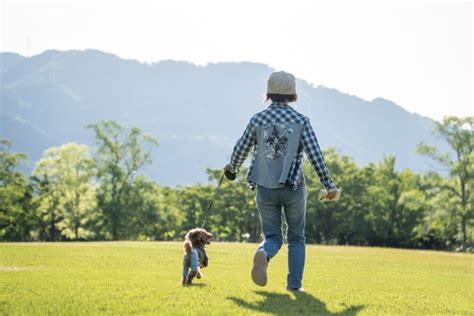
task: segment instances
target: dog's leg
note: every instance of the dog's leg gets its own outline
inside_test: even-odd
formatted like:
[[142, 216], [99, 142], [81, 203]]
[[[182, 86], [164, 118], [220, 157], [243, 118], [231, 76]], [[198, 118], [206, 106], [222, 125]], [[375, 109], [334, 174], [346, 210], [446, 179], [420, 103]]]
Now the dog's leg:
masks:
[[197, 275], [196, 274], [197, 279], [201, 279], [203, 276], [203, 275], [200, 268], [198, 268]]
[[196, 271], [190, 271], [187, 276], [186, 281], [187, 286], [192, 284], [192, 281], [196, 276], [198, 272]]
[[191, 252], [190, 257], [190, 267], [191, 271], [188, 273], [187, 277], [186, 284], [192, 284], [192, 280], [197, 276], [199, 268], [199, 259], [197, 250], [193, 249]]
[[187, 284], [186, 283], [188, 272], [190, 268], [190, 260], [189, 255], [186, 255], [185, 253], [183, 260], [183, 268], [182, 279], [181, 284], [183, 285]]

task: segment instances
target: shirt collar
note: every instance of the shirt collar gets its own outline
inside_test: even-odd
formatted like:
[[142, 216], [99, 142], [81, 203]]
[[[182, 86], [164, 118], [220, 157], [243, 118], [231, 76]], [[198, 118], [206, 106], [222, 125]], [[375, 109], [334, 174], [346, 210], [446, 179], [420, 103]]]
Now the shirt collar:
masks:
[[285, 108], [289, 108], [291, 107], [287, 104], [282, 102], [272, 102], [270, 105], [270, 107], [278, 107]]

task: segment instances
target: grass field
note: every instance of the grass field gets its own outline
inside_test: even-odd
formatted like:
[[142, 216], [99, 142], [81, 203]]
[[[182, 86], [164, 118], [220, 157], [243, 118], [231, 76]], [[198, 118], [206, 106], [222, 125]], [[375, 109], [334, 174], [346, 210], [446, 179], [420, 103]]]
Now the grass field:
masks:
[[254, 285], [249, 276], [255, 244], [214, 243], [207, 247], [211, 265], [203, 271], [205, 276], [193, 286], [184, 288], [179, 284], [182, 265], [181, 243], [147, 242], [108, 242], [104, 243], [24, 243], [0, 244], [0, 313], [5, 315], [18, 314], [161, 314], [171, 315], [184, 314], [214, 315], [233, 314], [323, 315], [438, 314], [474, 314], [474, 255], [441, 252], [334, 246], [308, 246], [304, 280], [305, 294], [293, 294], [285, 290], [287, 262], [286, 245], [271, 263], [269, 269], [269, 283], [264, 289]]

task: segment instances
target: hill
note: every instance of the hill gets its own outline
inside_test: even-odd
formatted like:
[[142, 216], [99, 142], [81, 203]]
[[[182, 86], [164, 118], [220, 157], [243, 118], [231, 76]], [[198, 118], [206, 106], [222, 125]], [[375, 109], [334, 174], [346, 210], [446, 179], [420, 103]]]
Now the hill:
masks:
[[[27, 57], [12, 53], [0, 53], [1, 93], [0, 130], [1, 136], [12, 140], [14, 150], [28, 153], [30, 158], [25, 169], [29, 172], [46, 148], [73, 141], [94, 146], [93, 134], [85, 126], [96, 121], [113, 119], [126, 126], [136, 126], [159, 139], [160, 146], [154, 153], [154, 164], [143, 171], [163, 185], [182, 185], [208, 181], [204, 170], [209, 167], [220, 168], [228, 161], [234, 143], [239, 138], [251, 115], [265, 107], [262, 102], [267, 77], [274, 70], [267, 65], [246, 62], [209, 64], [205, 66], [198, 66], [187, 62], [169, 61], [147, 64], [132, 60], [125, 60], [111, 54], [96, 50], [74, 51], [49, 50], [35, 56]], [[411, 168], [417, 171], [429, 170], [425, 159], [415, 153], [416, 143], [423, 141], [446, 150], [446, 146], [430, 134], [434, 121], [406, 111], [391, 101], [380, 98], [369, 101], [322, 86], [314, 86], [299, 78], [297, 84], [299, 100], [294, 107], [310, 117], [322, 147], [335, 147], [339, 153], [351, 156], [360, 165], [381, 160], [384, 155], [391, 154], [397, 156], [397, 169]]]

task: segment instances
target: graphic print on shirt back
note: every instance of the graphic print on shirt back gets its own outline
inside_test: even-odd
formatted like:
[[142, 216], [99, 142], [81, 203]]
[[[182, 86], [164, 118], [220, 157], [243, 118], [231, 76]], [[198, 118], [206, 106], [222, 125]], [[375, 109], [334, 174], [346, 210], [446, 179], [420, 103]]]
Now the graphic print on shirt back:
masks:
[[264, 153], [263, 154], [266, 160], [272, 160], [280, 158], [286, 155], [287, 151], [289, 136], [293, 131], [286, 123], [273, 121], [263, 126]]

